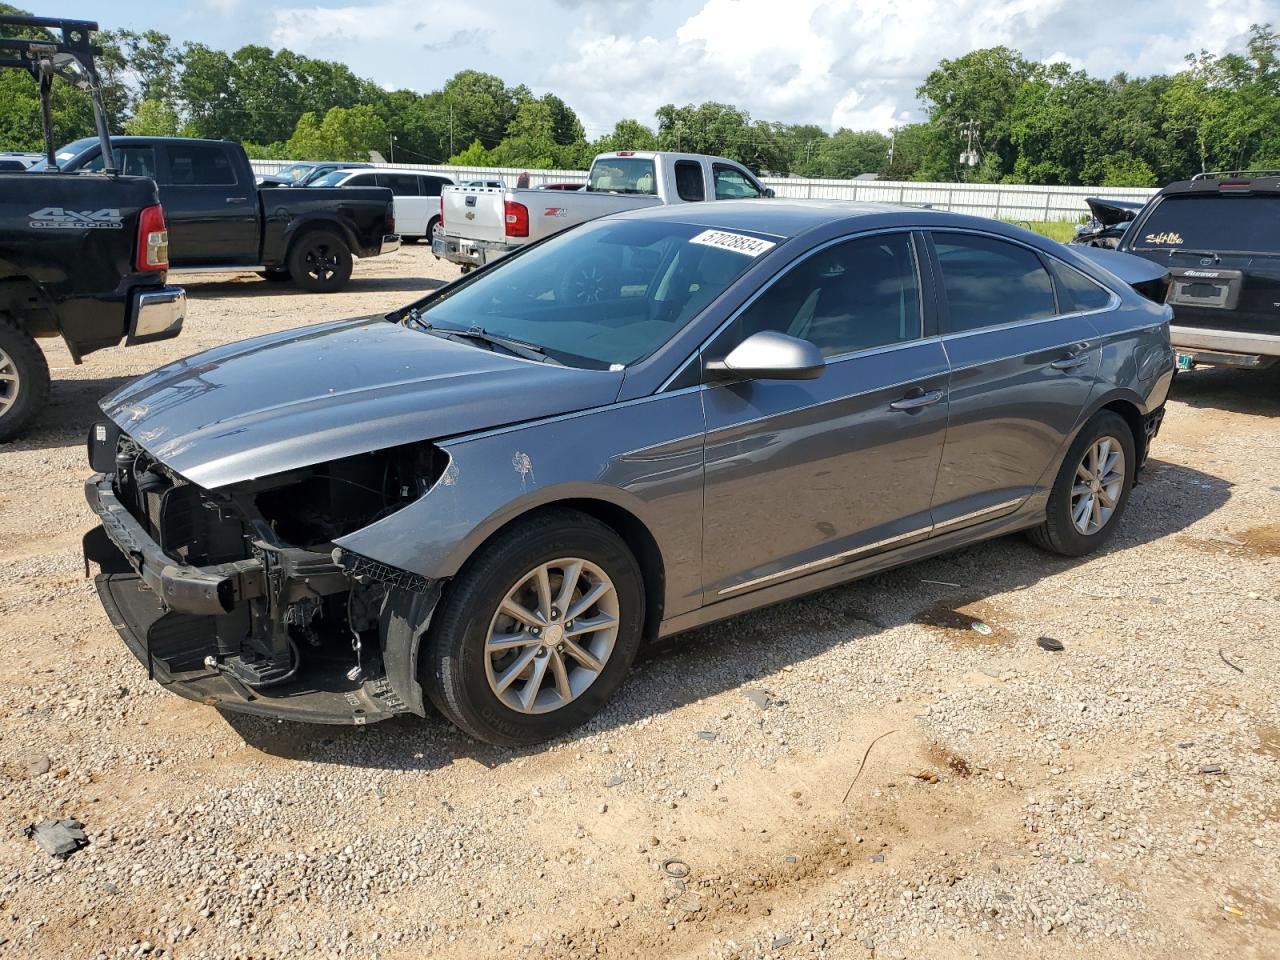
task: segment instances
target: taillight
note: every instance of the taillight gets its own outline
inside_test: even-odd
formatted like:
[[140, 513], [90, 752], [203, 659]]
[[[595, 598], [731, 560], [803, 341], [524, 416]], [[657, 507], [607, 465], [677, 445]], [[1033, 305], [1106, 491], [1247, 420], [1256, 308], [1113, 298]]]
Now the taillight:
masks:
[[440, 198], [439, 223], [440, 228], [443, 233], [445, 223], [445, 218], [444, 209], [445, 207], [443, 194]]
[[1219, 190], [1250, 190], [1252, 186], [1251, 180], [1224, 180], [1219, 182]]
[[508, 200], [504, 202], [505, 224], [505, 234], [510, 237], [529, 237], [529, 217], [528, 208], [523, 204], [515, 201]]
[[143, 209], [140, 214], [135, 266], [138, 271], [167, 271], [169, 240], [162, 205], [153, 205]]

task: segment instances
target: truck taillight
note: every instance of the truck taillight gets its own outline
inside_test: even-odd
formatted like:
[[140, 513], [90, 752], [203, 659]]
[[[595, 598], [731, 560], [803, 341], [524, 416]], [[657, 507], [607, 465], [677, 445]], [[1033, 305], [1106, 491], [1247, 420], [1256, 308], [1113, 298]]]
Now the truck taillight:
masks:
[[529, 237], [529, 216], [528, 209], [524, 204], [514, 201], [504, 200], [505, 228], [506, 237]]
[[443, 194], [440, 198], [439, 223], [440, 228], [443, 233], [445, 223], [445, 216], [444, 209], [445, 207]]
[[143, 209], [140, 214], [135, 266], [138, 271], [167, 271], [169, 240], [162, 205], [152, 205]]

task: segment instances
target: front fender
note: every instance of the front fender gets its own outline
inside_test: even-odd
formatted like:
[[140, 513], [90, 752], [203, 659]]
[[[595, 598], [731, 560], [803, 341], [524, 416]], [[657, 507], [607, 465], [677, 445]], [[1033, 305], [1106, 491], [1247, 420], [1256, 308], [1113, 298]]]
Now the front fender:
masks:
[[627, 511], [645, 525], [661, 553], [666, 574], [665, 610], [669, 616], [697, 606], [701, 593], [702, 485], [704, 431], [700, 391], [696, 387], [437, 444], [450, 456], [450, 463], [432, 489], [416, 502], [370, 526], [336, 541], [338, 546], [431, 579], [451, 578], [482, 544], [511, 521], [541, 507], [570, 500], [597, 500]]

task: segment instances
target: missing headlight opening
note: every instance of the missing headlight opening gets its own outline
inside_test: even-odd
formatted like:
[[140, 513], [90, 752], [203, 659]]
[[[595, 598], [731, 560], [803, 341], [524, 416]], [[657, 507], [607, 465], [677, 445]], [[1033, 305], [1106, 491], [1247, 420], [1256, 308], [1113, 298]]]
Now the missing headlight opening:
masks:
[[428, 492], [448, 467], [448, 456], [430, 443], [409, 444], [303, 468], [210, 491], [191, 483], [153, 458], [127, 434], [117, 434], [113, 471], [89, 481], [90, 501], [97, 500], [104, 525], [86, 538], [86, 556], [103, 566], [98, 587], [132, 635], [131, 646], [156, 677], [191, 697], [218, 703], [218, 689], [244, 700], [287, 698], [303, 716], [347, 722], [406, 709], [405, 684], [387, 681], [387, 642], [400, 662], [389, 672], [403, 678], [412, 645], [431, 610], [413, 598], [433, 596], [431, 581], [337, 548], [333, 541], [388, 517]]

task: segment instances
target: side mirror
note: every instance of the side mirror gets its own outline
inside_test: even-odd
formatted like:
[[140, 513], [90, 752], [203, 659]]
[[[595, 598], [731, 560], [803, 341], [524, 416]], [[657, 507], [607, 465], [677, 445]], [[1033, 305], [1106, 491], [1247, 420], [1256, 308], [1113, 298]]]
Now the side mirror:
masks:
[[705, 368], [709, 379], [721, 381], [757, 379], [776, 380], [802, 380], [815, 379], [821, 375], [825, 367], [825, 361], [820, 351], [810, 342], [775, 331], [761, 331], [746, 338], [722, 360], [707, 361]]
[[768, 198], [774, 198], [776, 194], [774, 189], [766, 187], [763, 191], [763, 197]]

